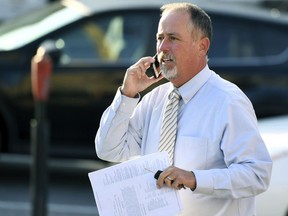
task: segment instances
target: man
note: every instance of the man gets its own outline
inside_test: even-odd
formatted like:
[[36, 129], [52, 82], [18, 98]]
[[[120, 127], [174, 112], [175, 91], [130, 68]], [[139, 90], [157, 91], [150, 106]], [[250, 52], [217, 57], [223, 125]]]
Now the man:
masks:
[[[161, 74], [160, 78], [148, 77], [145, 72], [154, 61], [153, 57], [143, 57], [138, 62], [127, 69], [123, 84], [117, 92], [114, 100], [109, 108], [103, 114], [95, 140], [97, 153], [100, 158], [116, 162], [124, 161], [134, 156], [153, 153], [158, 151], [161, 140], [162, 122], [167, 104], [174, 88], [177, 88], [181, 96], [178, 114], [177, 131], [172, 164], [162, 173], [157, 181], [157, 187], [161, 188], [165, 185], [179, 190], [183, 205], [183, 211], [180, 215], [223, 216], [248, 216], [255, 215], [255, 196], [267, 189], [270, 179], [272, 163], [269, 155], [257, 128], [257, 122], [253, 108], [249, 100], [237, 86], [221, 78], [208, 68], [207, 61], [207, 55], [210, 44], [212, 32], [210, 18], [204, 11], [195, 5], [187, 3], [174, 3], [163, 6], [157, 34], [157, 51]], [[139, 93], [152, 84], [162, 79], [163, 77], [171, 81], [155, 88], [139, 102]], [[191, 189], [182, 190], [182, 185]]]

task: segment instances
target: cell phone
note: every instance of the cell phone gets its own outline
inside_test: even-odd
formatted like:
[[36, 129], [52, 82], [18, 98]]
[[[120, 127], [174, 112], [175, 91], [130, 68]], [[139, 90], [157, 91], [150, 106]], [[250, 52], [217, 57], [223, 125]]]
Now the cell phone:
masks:
[[155, 79], [159, 78], [159, 77], [161, 73], [160, 68], [160, 64], [157, 57], [157, 53], [153, 58], [155, 59], [155, 62], [153, 63], [151, 63], [150, 68], [154, 69], [152, 71], [154, 78], [157, 78]]

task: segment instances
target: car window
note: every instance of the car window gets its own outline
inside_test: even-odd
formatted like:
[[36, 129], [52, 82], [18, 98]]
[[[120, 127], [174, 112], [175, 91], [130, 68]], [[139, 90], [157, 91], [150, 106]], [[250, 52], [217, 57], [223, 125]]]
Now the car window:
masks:
[[230, 18], [218, 16], [216, 17], [212, 17], [213, 23], [213, 41], [211, 46], [210, 55], [211, 58], [237, 58], [240, 60], [249, 57], [265, 57], [279, 55], [283, 52], [288, 48], [287, 31], [287, 27], [285, 28], [284, 26], [257, 21], [234, 18]]
[[[136, 60], [143, 56], [151, 43], [151, 35], [155, 35], [156, 27], [151, 27], [151, 23], [155, 23], [155, 17], [153, 18], [153, 11], [150, 10], [149, 13], [152, 13], [152, 16], [148, 16], [147, 12], [134, 10], [135, 11], [119, 11], [111, 13], [101, 14], [87, 19], [68, 31], [66, 31], [60, 35], [58, 35], [58, 38], [63, 41], [64, 46], [62, 50], [64, 54], [61, 61], [63, 64], [72, 62], [74, 60], [89, 60], [109, 62], [116, 62], [129, 59]], [[155, 10], [155, 16], [158, 16], [159, 12]]]

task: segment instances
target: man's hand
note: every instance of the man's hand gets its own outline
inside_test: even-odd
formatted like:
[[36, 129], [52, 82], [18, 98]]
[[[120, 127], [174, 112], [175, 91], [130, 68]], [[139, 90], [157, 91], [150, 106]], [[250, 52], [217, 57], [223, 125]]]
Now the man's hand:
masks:
[[184, 170], [173, 166], [170, 166], [161, 173], [157, 181], [157, 185], [159, 189], [160, 188], [165, 184], [166, 186], [174, 188], [178, 190], [184, 187], [187, 187], [193, 190], [195, 190], [196, 186], [196, 180], [195, 176], [193, 172]]
[[146, 73], [146, 70], [151, 66], [149, 65], [155, 61], [153, 57], [143, 57], [136, 63], [128, 68], [126, 72], [121, 90], [122, 94], [129, 97], [134, 97], [140, 92], [144, 90], [154, 83], [155, 83], [162, 79], [163, 77], [164, 76], [160, 76], [157, 80], [152, 76], [153, 77], [148, 77]]

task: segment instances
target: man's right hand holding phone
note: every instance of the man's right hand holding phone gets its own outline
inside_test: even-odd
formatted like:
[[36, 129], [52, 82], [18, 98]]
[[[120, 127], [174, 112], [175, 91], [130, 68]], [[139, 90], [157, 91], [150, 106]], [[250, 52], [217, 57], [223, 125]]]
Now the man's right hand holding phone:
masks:
[[[134, 64], [127, 69], [124, 79], [123, 84], [120, 89], [123, 95], [127, 96], [128, 97], [135, 97], [141, 92], [153, 84], [161, 80], [163, 77], [160, 73], [157, 79], [155, 75], [154, 75], [150, 77], [146, 74], [147, 69], [151, 67], [151, 63], [152, 65], [153, 63], [155, 68], [160, 70], [161, 69], [155, 67], [158, 61], [158, 66], [160, 65], [159, 64], [158, 60], [155, 65], [155, 59], [157, 60], [157, 57], [153, 56], [155, 57], [144, 57]], [[159, 74], [158, 70], [157, 71]]]

